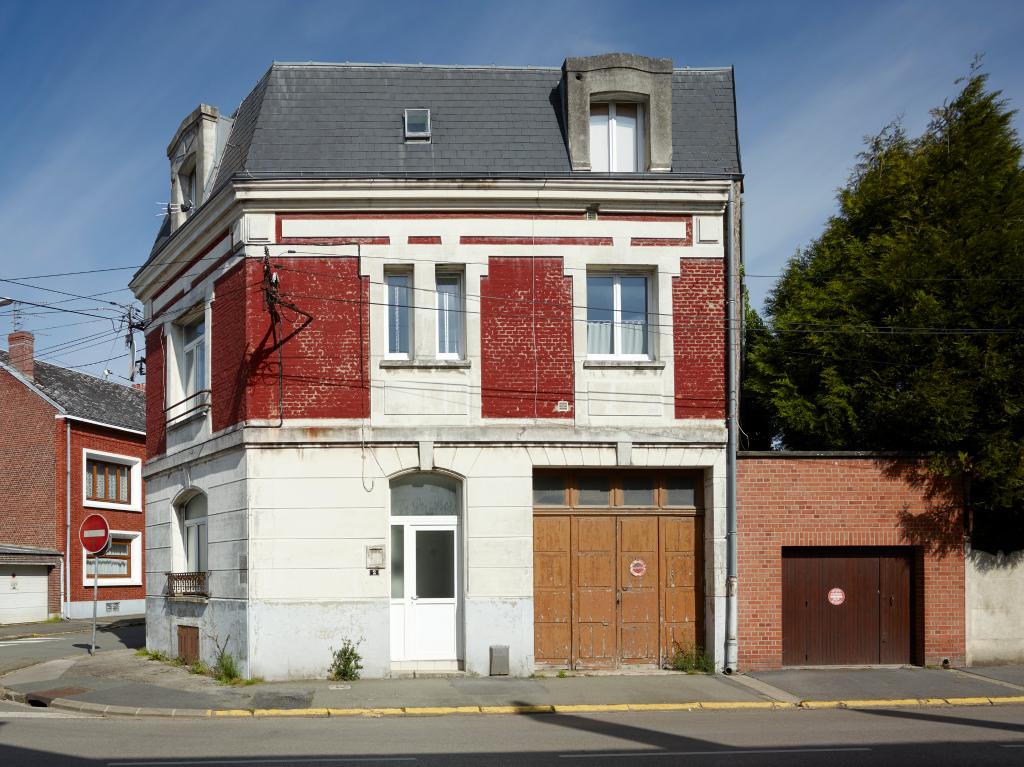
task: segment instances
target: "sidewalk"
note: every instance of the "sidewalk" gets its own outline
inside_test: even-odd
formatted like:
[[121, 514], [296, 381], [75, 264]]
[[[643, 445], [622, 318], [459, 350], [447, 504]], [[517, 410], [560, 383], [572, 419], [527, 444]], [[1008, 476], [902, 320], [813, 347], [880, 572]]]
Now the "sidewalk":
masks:
[[990, 705], [1000, 703], [1024, 703], [1024, 667], [1003, 667], [994, 670], [946, 671], [920, 668], [836, 670], [795, 670], [731, 676], [660, 673], [613, 676], [582, 676], [532, 678], [466, 677], [372, 680], [333, 682], [322, 680], [266, 683], [237, 687], [223, 685], [208, 677], [193, 675], [183, 668], [138, 657], [130, 649], [47, 662], [0, 677], [0, 696], [18, 701], [101, 714], [139, 716], [298, 716], [547, 713], [604, 711], [758, 709], [849, 707], [892, 705]]
[[[0, 641], [58, 634], [74, 633], [79, 631], [91, 629], [92, 621], [91, 618], [57, 621], [49, 621], [30, 623], [0, 624]], [[142, 613], [137, 615], [99, 616], [96, 625], [116, 628], [121, 626], [144, 625], [145, 617]]]

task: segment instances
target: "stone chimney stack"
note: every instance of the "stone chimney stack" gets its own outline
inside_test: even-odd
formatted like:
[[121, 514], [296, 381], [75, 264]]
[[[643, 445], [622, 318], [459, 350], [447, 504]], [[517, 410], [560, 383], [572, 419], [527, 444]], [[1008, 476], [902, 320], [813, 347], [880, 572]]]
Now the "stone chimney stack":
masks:
[[27, 331], [16, 331], [8, 334], [8, 349], [12, 366], [22, 375], [30, 381], [34, 380], [34, 335]]

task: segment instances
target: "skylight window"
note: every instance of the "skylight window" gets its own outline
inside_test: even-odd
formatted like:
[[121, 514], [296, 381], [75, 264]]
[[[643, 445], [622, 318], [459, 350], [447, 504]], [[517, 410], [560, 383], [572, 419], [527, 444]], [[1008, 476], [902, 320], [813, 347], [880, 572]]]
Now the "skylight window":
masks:
[[419, 108], [417, 109], [406, 109], [404, 113], [405, 117], [405, 139], [430, 139], [431, 133], [430, 110]]

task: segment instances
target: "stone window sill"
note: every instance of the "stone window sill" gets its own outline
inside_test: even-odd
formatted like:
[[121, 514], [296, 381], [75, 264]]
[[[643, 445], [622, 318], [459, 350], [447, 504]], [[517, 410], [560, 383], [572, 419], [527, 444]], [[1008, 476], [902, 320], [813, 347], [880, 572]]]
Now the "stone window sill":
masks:
[[583, 363], [583, 369], [630, 369], [653, 370], [660, 370], [665, 368], [666, 364], [664, 360], [585, 360]]
[[379, 364], [380, 369], [469, 369], [471, 366], [471, 361], [466, 359], [452, 360], [422, 359], [382, 359]]

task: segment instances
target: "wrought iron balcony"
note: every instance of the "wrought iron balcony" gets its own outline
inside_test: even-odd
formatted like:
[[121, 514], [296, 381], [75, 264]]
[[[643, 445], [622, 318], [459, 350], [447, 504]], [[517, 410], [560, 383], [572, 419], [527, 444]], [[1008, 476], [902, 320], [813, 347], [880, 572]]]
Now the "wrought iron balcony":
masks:
[[209, 596], [208, 583], [208, 572], [203, 571], [191, 572], [167, 573], [167, 587], [169, 596]]

